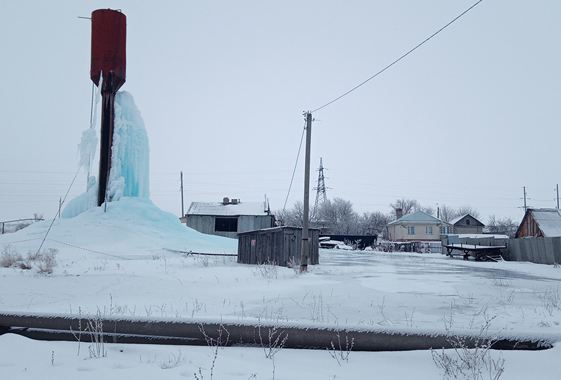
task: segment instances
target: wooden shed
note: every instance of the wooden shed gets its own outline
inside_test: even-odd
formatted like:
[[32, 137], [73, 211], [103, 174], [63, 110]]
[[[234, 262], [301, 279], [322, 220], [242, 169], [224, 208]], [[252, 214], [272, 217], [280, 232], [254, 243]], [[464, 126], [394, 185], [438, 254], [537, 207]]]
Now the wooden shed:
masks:
[[515, 236], [516, 238], [533, 237], [556, 237], [561, 236], [561, 210], [557, 209], [532, 209], [530, 208], [526, 210], [523, 220], [519, 226]]
[[[260, 264], [273, 262], [278, 265], [287, 267], [290, 262], [299, 263], [301, 255], [301, 250], [302, 228], [290, 227], [278, 227], [238, 233], [238, 263], [251, 264]], [[310, 240], [308, 256], [309, 260], [308, 264], [315, 265], [319, 263], [319, 229], [309, 229]]]

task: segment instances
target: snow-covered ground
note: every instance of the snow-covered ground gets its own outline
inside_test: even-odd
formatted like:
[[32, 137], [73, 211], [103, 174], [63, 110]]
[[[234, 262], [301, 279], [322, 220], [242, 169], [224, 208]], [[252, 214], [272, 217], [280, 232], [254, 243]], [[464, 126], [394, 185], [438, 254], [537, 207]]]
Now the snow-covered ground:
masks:
[[[330, 325], [415, 331], [478, 330], [485, 325], [498, 334], [522, 337], [541, 335], [561, 336], [561, 268], [520, 262], [483, 263], [449, 258], [439, 254], [414, 254], [328, 250], [320, 250], [320, 264], [310, 268], [310, 274], [300, 275], [288, 268], [237, 264], [234, 257], [187, 255], [176, 251], [216, 253], [236, 253], [237, 240], [200, 234], [181, 225], [176, 216], [160, 211], [149, 199], [125, 197], [109, 204], [107, 210], [93, 208], [73, 218], [56, 219], [43, 244], [42, 250], [57, 249], [57, 265], [51, 275], [38, 274], [36, 269], [0, 268], [0, 311], [10, 312], [95, 314], [98, 309], [105, 315], [234, 322], [266, 321], [321, 326]], [[167, 375], [210, 379], [215, 352], [209, 347], [122, 345], [106, 345], [107, 357], [91, 359], [84, 341], [78, 356], [78, 342], [38, 342], [10, 334], [0, 335], [0, 375], [2, 379], [37, 378], [124, 378], [146, 379]], [[443, 371], [434, 364], [430, 351], [366, 353], [351, 352], [347, 361], [334, 359], [328, 351], [280, 350], [272, 360], [266, 358], [263, 349], [233, 347], [218, 350], [212, 376], [218, 379], [297, 379], [394, 379], [398, 378], [441, 379]], [[560, 345], [551, 349], [533, 352], [492, 352], [493, 357], [505, 358], [503, 379], [561, 378]], [[16, 233], [0, 235], [0, 250], [24, 255], [38, 250], [52, 222], [44, 220]]]
[[[211, 369], [215, 351], [208, 347], [136, 345], [107, 345], [107, 356], [99, 359], [89, 359], [84, 343], [78, 356], [78, 343], [68, 342], [50, 342], [34, 341], [11, 334], [0, 335], [0, 373], [3, 379], [131, 379], [139, 380], [161, 378], [197, 378], [211, 379]], [[340, 361], [341, 365], [326, 351], [308, 351], [283, 349], [274, 356], [274, 379], [326, 379], [385, 379], [390, 380], [403, 379], [433, 380], [442, 378], [441, 372], [433, 362], [430, 351], [394, 352], [351, 352], [347, 361]], [[273, 379], [273, 361], [265, 357], [263, 348], [219, 348], [213, 371], [213, 379]], [[561, 352], [560, 346], [546, 351], [529, 352], [515, 351], [503, 352], [505, 372], [500, 379], [559, 379], [561, 374], [559, 359]]]

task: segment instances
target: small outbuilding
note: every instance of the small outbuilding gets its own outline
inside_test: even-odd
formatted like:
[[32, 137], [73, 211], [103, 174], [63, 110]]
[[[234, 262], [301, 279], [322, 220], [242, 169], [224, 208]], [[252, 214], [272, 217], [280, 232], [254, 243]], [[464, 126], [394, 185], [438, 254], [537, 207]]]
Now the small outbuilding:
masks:
[[274, 227], [274, 217], [271, 213], [267, 201], [263, 202], [243, 202], [238, 199], [230, 199], [226, 197], [222, 202], [192, 202], [185, 216], [179, 219], [187, 226], [203, 233], [233, 238], [237, 238], [239, 233], [249, 231]]
[[[238, 263], [251, 264], [256, 264], [273, 263], [280, 266], [299, 265], [301, 256], [302, 228], [290, 227], [282, 226], [284, 227], [278, 227], [239, 233], [238, 238]], [[309, 229], [308, 260], [308, 265], [317, 265], [319, 262], [319, 229]]]
[[561, 237], [561, 210], [557, 209], [541, 208], [543, 209], [532, 209], [528, 208], [525, 213], [524, 217], [516, 233], [515, 238], [536, 237]]

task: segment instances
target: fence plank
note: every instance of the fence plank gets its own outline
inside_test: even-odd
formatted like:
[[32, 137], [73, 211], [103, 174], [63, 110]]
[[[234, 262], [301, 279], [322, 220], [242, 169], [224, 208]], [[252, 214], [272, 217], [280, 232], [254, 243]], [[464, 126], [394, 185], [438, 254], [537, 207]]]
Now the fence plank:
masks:
[[549, 238], [547, 239], [543, 239], [543, 244], [545, 259], [545, 263], [551, 265], [555, 263], [554, 257], [553, 242], [553, 238]]
[[522, 252], [521, 241], [518, 239], [513, 239], [511, 240], [513, 241], [509, 242], [509, 246], [512, 244], [515, 252], [514, 257], [511, 259], [514, 261], [523, 261], [522, 259], [522, 255], [521, 250]]
[[552, 238], [552, 243], [554, 259], [554, 263], [558, 263], [561, 264], [561, 237], [554, 237], [556, 238]]

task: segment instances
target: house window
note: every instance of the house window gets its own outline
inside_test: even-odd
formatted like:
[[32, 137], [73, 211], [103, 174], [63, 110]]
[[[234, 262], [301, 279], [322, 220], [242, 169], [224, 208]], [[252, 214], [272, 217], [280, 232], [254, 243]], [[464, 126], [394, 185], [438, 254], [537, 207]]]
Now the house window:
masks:
[[466, 225], [470, 225], [470, 220], [468, 219], [466, 219]]
[[408, 231], [408, 235], [415, 235], [415, 227], [413, 226], [409, 226], [407, 227]]
[[440, 229], [440, 234], [450, 234], [451, 232], [451, 227], [445, 226], [441, 226]]
[[215, 231], [220, 232], [237, 232], [238, 226], [238, 218], [216, 218], [215, 221]]
[[433, 235], [433, 227], [431, 226], [426, 226], [426, 235]]

